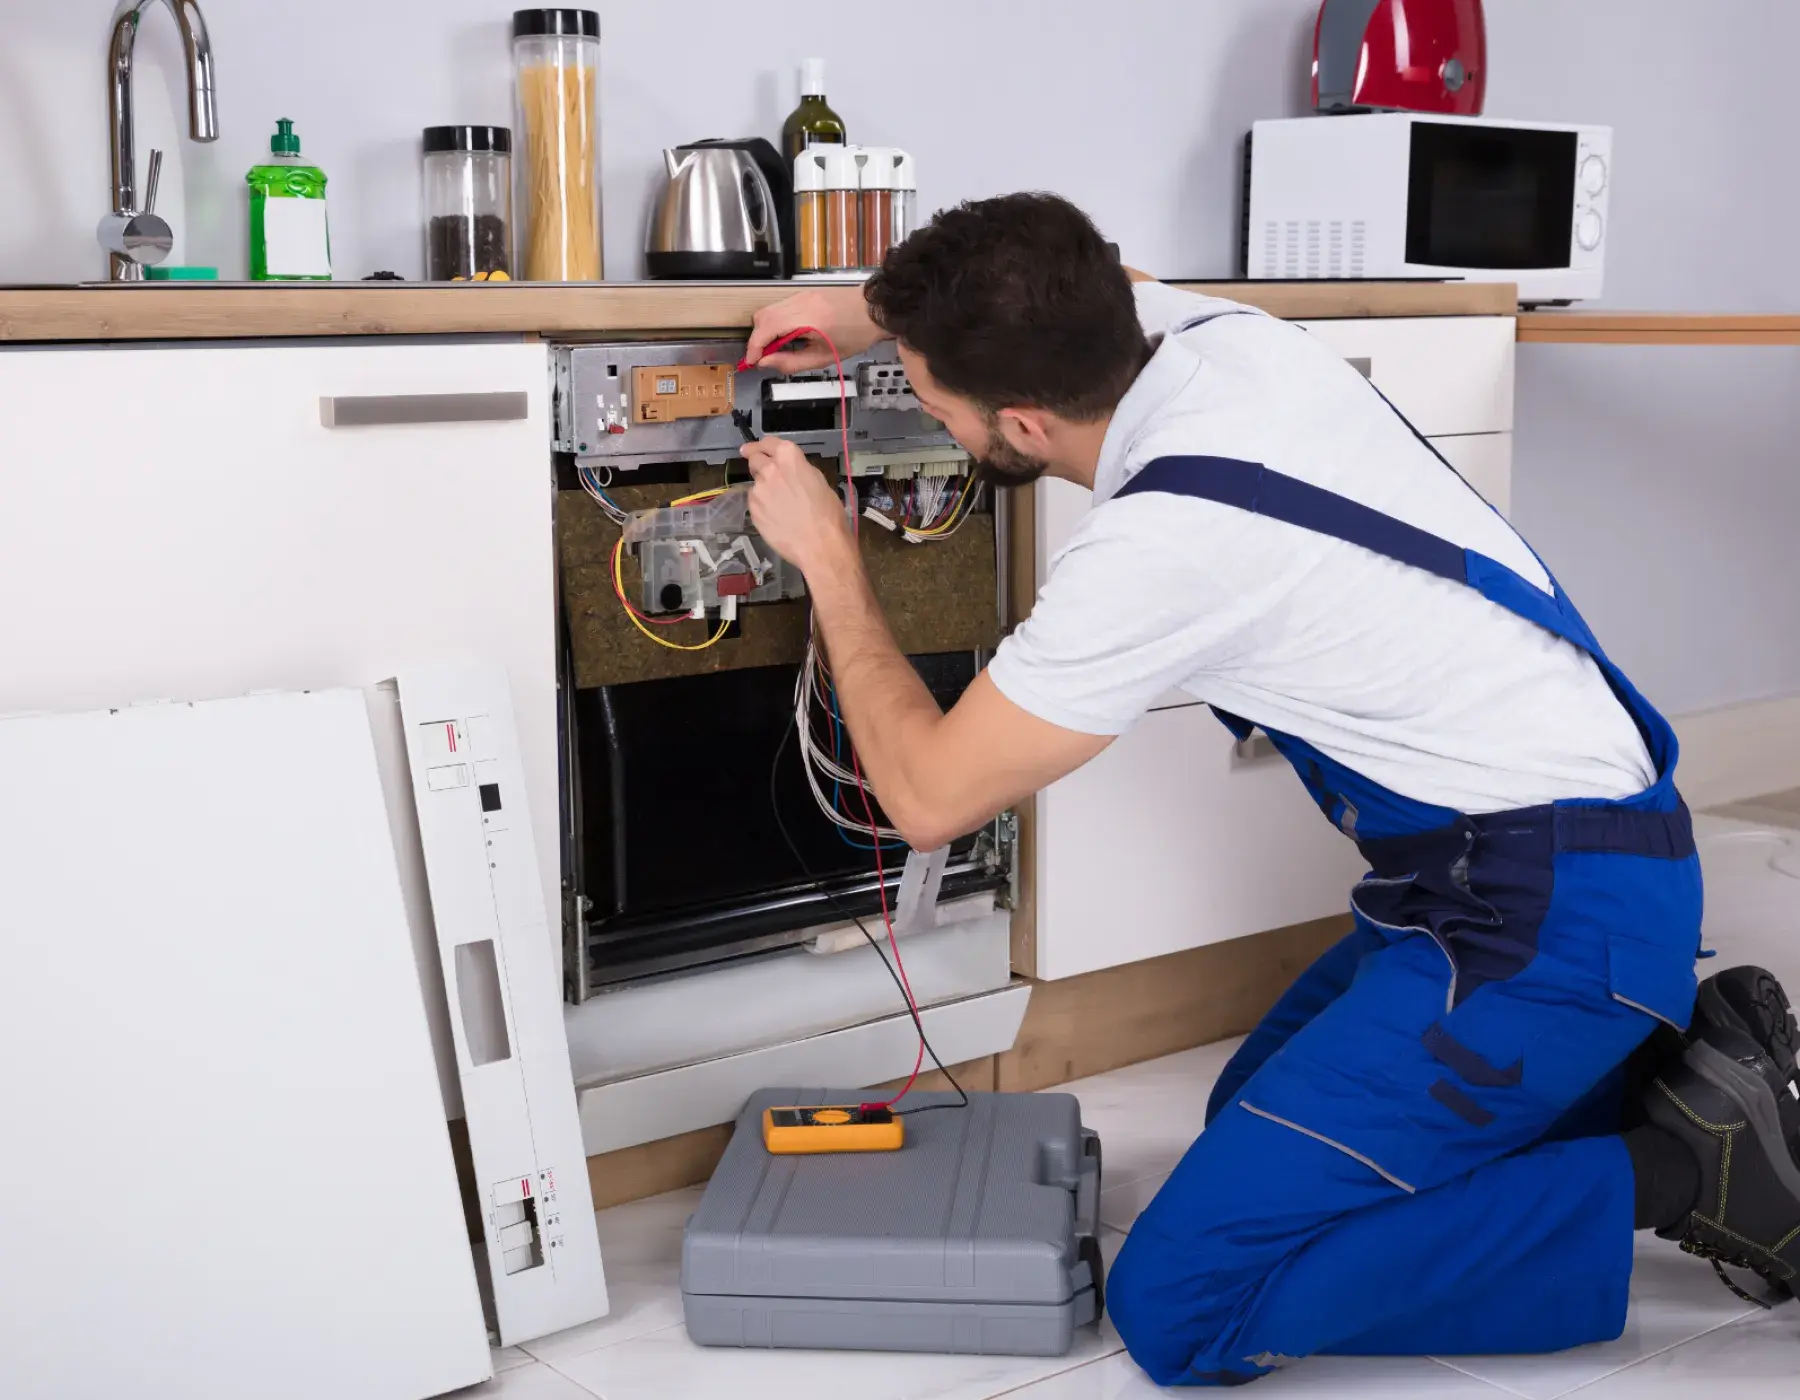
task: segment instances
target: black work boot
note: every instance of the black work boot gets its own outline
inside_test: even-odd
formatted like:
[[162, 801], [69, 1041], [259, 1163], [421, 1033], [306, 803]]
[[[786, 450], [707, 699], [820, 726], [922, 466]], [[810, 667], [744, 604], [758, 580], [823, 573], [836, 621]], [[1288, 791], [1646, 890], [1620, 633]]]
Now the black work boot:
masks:
[[1788, 1001], [1773, 976], [1759, 968], [1735, 968], [1712, 977], [1700, 988], [1689, 1045], [1680, 1063], [1666, 1067], [1645, 1097], [1649, 1121], [1684, 1142], [1700, 1166], [1701, 1192], [1686, 1217], [1658, 1234], [1679, 1241], [1684, 1250], [1710, 1260], [1729, 1288], [1748, 1301], [1768, 1304], [1746, 1293], [1724, 1274], [1723, 1263], [1750, 1269], [1784, 1294], [1793, 1293], [1800, 1278], [1800, 1082], [1796, 1078], [1795, 1051], [1800, 1042]]

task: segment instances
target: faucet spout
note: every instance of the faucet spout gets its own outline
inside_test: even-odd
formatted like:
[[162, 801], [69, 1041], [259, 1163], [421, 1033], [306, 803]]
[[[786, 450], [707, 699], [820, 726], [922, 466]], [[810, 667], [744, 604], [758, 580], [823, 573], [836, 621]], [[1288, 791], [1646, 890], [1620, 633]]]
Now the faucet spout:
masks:
[[[134, 51], [138, 27], [146, 11], [159, 0], [121, 0], [113, 18], [107, 59], [109, 124], [111, 139], [112, 212], [116, 215], [140, 214], [136, 181], [134, 90]], [[209, 34], [197, 0], [160, 0], [168, 7], [180, 31], [188, 78], [190, 134], [198, 142], [213, 142], [218, 136], [214, 65]], [[136, 280], [142, 269], [115, 252], [110, 263], [114, 280]]]

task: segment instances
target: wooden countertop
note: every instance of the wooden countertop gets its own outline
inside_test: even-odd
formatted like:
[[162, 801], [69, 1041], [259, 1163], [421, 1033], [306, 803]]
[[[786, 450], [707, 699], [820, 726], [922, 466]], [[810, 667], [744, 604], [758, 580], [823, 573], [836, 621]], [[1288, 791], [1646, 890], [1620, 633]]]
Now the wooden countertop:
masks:
[[[794, 290], [794, 283], [477, 284], [467, 285], [372, 283], [284, 285], [168, 284], [0, 289], [0, 342], [233, 339], [237, 338], [472, 334], [613, 335], [623, 333], [720, 331], [747, 327], [756, 309]], [[1262, 283], [1177, 283], [1193, 290], [1237, 300], [1289, 319], [1487, 315], [1512, 315], [1516, 305], [1511, 284], [1386, 282]]]
[[1517, 341], [1524, 343], [1573, 344], [1620, 344], [1665, 346], [1696, 345], [1800, 345], [1800, 315], [1617, 312], [1603, 311], [1522, 312], [1518, 317]]

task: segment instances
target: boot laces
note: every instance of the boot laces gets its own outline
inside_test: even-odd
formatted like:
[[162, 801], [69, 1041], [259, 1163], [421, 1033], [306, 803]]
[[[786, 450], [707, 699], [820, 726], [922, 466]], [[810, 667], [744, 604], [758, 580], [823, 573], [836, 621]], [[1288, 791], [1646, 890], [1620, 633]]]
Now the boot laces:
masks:
[[[1682, 1251], [1709, 1261], [1721, 1282], [1740, 1299], [1766, 1311], [1794, 1296], [1766, 1263], [1755, 1258], [1744, 1248], [1730, 1248], [1688, 1236], [1678, 1243]], [[1766, 1298], [1754, 1296], [1736, 1283], [1725, 1271], [1726, 1264], [1752, 1272], [1769, 1284], [1774, 1291], [1774, 1297]]]

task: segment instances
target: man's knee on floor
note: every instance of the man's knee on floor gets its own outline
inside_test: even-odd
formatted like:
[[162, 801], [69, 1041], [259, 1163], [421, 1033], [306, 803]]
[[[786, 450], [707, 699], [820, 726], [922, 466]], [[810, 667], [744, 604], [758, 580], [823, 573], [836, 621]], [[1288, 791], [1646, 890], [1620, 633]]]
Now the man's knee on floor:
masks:
[[1232, 1355], [1243, 1301], [1256, 1281], [1208, 1264], [1226, 1264], [1232, 1253], [1223, 1238], [1208, 1239], [1204, 1233], [1177, 1243], [1141, 1222], [1130, 1234], [1108, 1277], [1107, 1307], [1113, 1323], [1134, 1362], [1158, 1385], [1237, 1385], [1263, 1374], [1268, 1367]]
[[1390, 1199], [1398, 1190], [1355, 1159], [1313, 1138], [1238, 1107], [1227, 1107], [1203, 1133], [1135, 1224], [1113, 1268], [1108, 1285], [1108, 1308], [1129, 1353], [1146, 1372], [1163, 1384], [1226, 1384], [1254, 1378], [1300, 1353], [1307, 1345], [1284, 1324], [1270, 1330], [1262, 1304], [1283, 1267], [1338, 1216]]

